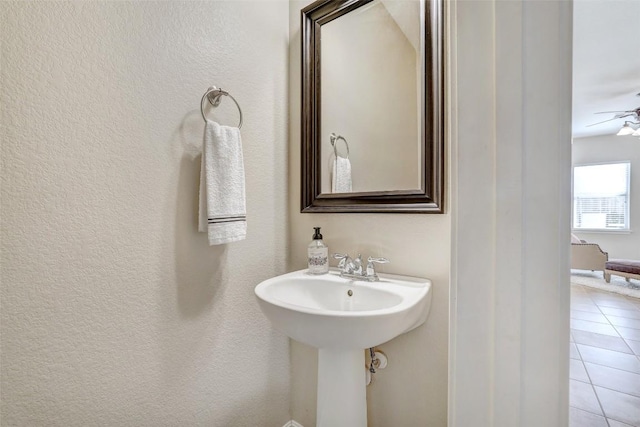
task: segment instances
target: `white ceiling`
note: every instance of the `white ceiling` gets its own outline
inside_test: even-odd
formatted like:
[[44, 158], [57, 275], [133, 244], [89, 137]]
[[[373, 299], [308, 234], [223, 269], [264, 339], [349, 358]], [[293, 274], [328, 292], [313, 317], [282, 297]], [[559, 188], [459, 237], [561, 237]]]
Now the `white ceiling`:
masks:
[[591, 127], [585, 126], [601, 121], [612, 118], [615, 114], [593, 114], [600, 111], [632, 110], [640, 107], [640, 80], [640, 0], [574, 0], [573, 81], [573, 112], [572, 128], [574, 137], [616, 134], [626, 119], [618, 119]]

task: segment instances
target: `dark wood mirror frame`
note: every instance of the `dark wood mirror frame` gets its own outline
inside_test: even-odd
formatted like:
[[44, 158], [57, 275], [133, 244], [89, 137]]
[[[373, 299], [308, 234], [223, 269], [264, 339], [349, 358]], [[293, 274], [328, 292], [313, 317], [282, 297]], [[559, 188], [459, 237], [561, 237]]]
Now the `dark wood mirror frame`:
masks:
[[421, 58], [424, 66], [421, 118], [423, 122], [421, 140], [421, 167], [420, 189], [387, 191], [343, 193], [337, 194], [321, 193], [321, 156], [320, 125], [321, 97], [320, 54], [321, 26], [373, 0], [319, 0], [302, 9], [302, 126], [301, 131], [302, 147], [301, 172], [302, 176], [301, 197], [301, 212], [334, 213], [362, 213], [366, 212], [397, 213], [444, 213], [444, 118], [443, 21], [442, 0], [425, 0], [425, 30], [424, 51]]

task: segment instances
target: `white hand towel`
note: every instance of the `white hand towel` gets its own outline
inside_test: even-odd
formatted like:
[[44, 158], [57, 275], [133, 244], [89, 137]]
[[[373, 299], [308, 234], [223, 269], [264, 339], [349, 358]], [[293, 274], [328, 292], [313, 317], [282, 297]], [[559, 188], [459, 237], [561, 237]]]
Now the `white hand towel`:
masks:
[[207, 121], [204, 129], [199, 201], [199, 231], [208, 232], [209, 245], [218, 245], [245, 239], [247, 230], [245, 192], [245, 179], [240, 131], [238, 128], [220, 125], [212, 121]]
[[332, 164], [331, 172], [332, 180], [332, 193], [343, 193], [352, 192], [351, 164], [349, 159], [337, 155]]

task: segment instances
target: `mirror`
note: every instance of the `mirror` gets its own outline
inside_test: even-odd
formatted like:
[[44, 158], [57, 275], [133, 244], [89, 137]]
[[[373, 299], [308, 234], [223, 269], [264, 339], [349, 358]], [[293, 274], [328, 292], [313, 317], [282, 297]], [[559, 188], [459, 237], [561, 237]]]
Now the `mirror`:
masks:
[[412, 212], [443, 213], [443, 162], [442, 23], [441, 0], [320, 0], [302, 9], [302, 212]]

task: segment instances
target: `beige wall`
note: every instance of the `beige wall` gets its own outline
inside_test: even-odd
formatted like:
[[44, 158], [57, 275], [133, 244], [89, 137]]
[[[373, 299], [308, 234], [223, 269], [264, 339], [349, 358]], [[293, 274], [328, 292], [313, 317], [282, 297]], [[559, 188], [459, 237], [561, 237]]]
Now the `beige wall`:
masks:
[[[290, 127], [289, 172], [290, 254], [289, 270], [306, 268], [306, 247], [313, 233], [312, 226], [321, 226], [329, 251], [388, 257], [391, 261], [381, 271], [430, 278], [433, 282], [433, 299], [430, 314], [426, 324], [379, 347], [389, 356], [389, 367], [377, 374], [375, 384], [367, 389], [369, 425], [373, 427], [404, 426], [422, 426], [445, 427], [447, 423], [447, 354], [450, 241], [450, 215], [376, 214], [301, 214], [299, 201], [300, 187], [300, 130], [299, 126], [300, 108], [300, 10], [310, 1], [290, 3]], [[306, 427], [315, 425], [316, 374], [317, 362], [315, 349], [291, 341], [292, 382], [292, 417]]]
[[496, 1], [451, 1], [454, 67], [452, 71], [452, 157], [451, 166], [452, 252], [449, 378], [449, 427], [564, 427], [568, 426], [569, 394], [569, 286], [571, 81], [572, 3], [563, 1]]
[[[287, 247], [286, 209], [288, 4], [284, 2], [85, 2], [69, 3], [1, 2], [2, 209], [1, 330], [2, 425], [129, 426], [195, 425], [218, 426], [282, 426], [289, 417], [289, 359], [287, 338], [272, 330], [254, 301], [253, 288], [261, 280], [284, 272]], [[247, 240], [221, 247], [208, 247], [206, 236], [195, 231], [202, 122], [197, 105], [205, 89], [214, 83], [230, 91], [242, 106], [246, 120], [242, 130], [246, 169], [249, 228]], [[230, 101], [223, 101], [225, 120], [233, 124], [238, 114]]]
[[572, 157], [573, 165], [626, 161], [630, 161], [631, 165], [630, 200], [630, 221], [631, 233], [575, 232], [582, 239], [599, 244], [603, 250], [608, 252], [610, 258], [640, 259], [640, 141], [637, 137], [627, 136], [605, 135], [600, 136], [581, 138], [574, 138], [572, 146]]
[[[331, 193], [329, 168], [334, 156], [328, 135], [335, 133], [346, 138], [349, 145], [353, 187], [353, 192], [419, 189], [420, 185], [420, 171], [418, 167], [420, 158], [418, 109], [420, 88], [416, 73], [418, 58], [415, 49], [381, 2], [372, 2], [354, 11], [323, 25], [321, 74], [322, 78], [321, 129], [321, 187], [323, 193]], [[344, 157], [347, 153], [342, 141], [338, 141], [338, 153]], [[419, 15], [412, 18], [419, 23]]]

